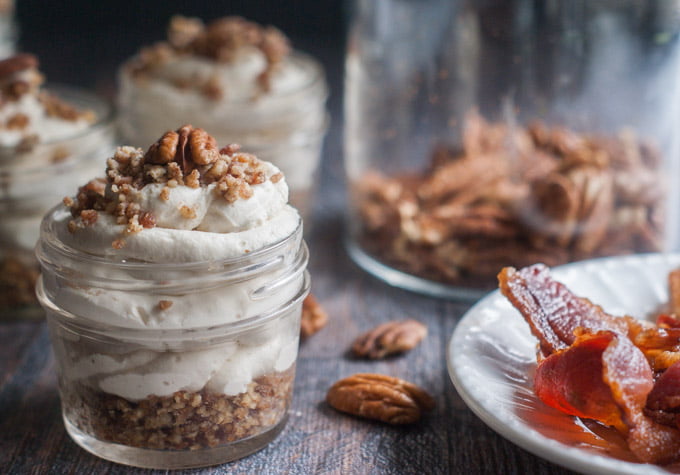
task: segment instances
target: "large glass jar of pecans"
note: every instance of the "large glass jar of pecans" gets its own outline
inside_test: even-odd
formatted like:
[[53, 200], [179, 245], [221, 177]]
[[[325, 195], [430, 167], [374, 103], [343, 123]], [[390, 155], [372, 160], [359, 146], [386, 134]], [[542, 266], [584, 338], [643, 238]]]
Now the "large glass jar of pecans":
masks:
[[677, 208], [679, 187], [668, 181], [679, 174], [680, 40], [680, 19], [675, 2], [620, 0], [506, 1], [388, 0], [380, 2], [356, 0], [346, 55], [346, 113], [345, 160], [351, 196], [348, 218], [350, 254], [364, 268], [392, 284], [438, 296], [473, 299], [494, 286], [496, 273], [504, 266], [520, 267], [538, 262], [554, 265], [599, 256], [677, 249]]

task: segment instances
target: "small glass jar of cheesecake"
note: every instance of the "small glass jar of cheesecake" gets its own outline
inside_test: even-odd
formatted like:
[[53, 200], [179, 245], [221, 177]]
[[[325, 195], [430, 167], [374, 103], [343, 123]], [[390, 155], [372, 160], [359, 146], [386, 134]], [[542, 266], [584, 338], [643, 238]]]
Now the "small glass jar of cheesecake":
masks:
[[199, 19], [176, 16], [170, 21], [167, 40], [145, 48], [123, 65], [119, 74], [120, 131], [124, 142], [137, 146], [145, 146], [179, 122], [187, 122], [210, 131], [220, 143], [237, 142], [262, 159], [271, 161], [285, 173], [291, 194], [291, 203], [306, 214], [328, 120], [325, 105], [327, 86], [322, 68], [318, 62], [306, 54], [291, 49], [288, 39], [277, 28], [261, 26], [239, 17], [224, 17], [205, 24]]
[[41, 219], [54, 203], [79, 184], [98, 174], [100, 160], [112, 146], [114, 132], [113, 111], [108, 103], [84, 91], [63, 87], [44, 87], [44, 77], [39, 71], [36, 57], [29, 54], [19, 54], [0, 62], [0, 318], [12, 318], [43, 315], [36, 301], [34, 290], [38, 269], [33, 250], [38, 237]]
[[139, 467], [170, 469], [212, 465], [240, 458], [265, 446], [283, 429], [292, 395], [303, 301], [309, 291], [308, 254], [302, 235], [302, 221], [297, 211], [287, 203], [288, 191], [285, 177], [277, 167], [241, 150], [234, 144], [218, 149], [215, 139], [199, 128], [187, 126], [165, 134], [147, 150], [121, 146], [107, 162], [105, 178], [92, 180], [45, 216], [36, 252], [43, 271], [37, 286], [37, 295], [46, 312], [58, 368], [64, 422], [70, 435], [81, 447], [102, 458]]

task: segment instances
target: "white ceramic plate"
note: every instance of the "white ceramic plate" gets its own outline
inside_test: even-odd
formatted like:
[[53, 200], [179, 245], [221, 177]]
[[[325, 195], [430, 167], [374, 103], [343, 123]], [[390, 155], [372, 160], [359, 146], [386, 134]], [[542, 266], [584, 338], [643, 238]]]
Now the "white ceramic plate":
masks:
[[[543, 404], [533, 393], [533, 375], [536, 365], [535, 357], [537, 341], [520, 315], [499, 292], [495, 291], [472, 307], [462, 318], [449, 343], [447, 358], [449, 373], [457, 390], [466, 403], [485, 423], [502, 436], [531, 452], [550, 461], [581, 472], [597, 474], [665, 474], [680, 472], [680, 466], [666, 467], [637, 463], [616, 431], [563, 414]], [[552, 270], [552, 276], [565, 284], [577, 295], [587, 297], [613, 315], [630, 315], [643, 319], [668, 300], [667, 275], [670, 270], [680, 266], [680, 255], [648, 254], [591, 260], [562, 266]]]

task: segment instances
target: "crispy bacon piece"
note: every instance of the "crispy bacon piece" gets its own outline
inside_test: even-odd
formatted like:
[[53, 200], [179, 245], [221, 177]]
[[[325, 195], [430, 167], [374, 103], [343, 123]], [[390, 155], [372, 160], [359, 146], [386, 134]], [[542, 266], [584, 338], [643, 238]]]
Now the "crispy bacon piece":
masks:
[[629, 328], [627, 319], [612, 316], [603, 311], [601, 307], [593, 304], [588, 299], [577, 297], [564, 285], [552, 279], [548, 267], [540, 263], [520, 270], [509, 267], [504, 268], [498, 275], [501, 292], [520, 312], [530, 326], [533, 334], [538, 338], [543, 356], [548, 356], [556, 351], [568, 348], [575, 340], [575, 330], [580, 327], [586, 328], [592, 331], [606, 330], [618, 333], [627, 334]]
[[670, 310], [672, 314], [676, 314], [680, 315], [680, 269], [675, 269], [669, 273], [668, 277], [669, 297]]
[[[620, 390], [614, 391], [608, 381], [616, 381], [616, 365], [621, 361], [617, 354], [630, 353], [636, 358], [635, 373], [632, 378], [635, 382], [635, 389], [643, 389], [642, 396], [631, 398], [638, 410], [644, 405], [644, 398], [652, 387], [652, 374], [643, 355], [629, 342], [619, 340], [614, 332], [601, 332], [594, 334], [583, 334], [568, 348], [554, 353], [541, 362], [537, 369], [534, 381], [534, 388], [537, 395], [544, 403], [567, 414], [597, 420], [613, 427], [626, 434], [628, 430], [624, 413], [620, 406]], [[610, 377], [610, 366], [615, 376]], [[611, 344], [612, 349], [604, 356]], [[630, 379], [629, 370], [624, 372]]]
[[665, 370], [680, 360], [680, 328], [650, 327], [641, 330], [630, 337], [633, 342], [646, 356], [653, 370], [657, 373]]
[[680, 432], [660, 424], [646, 416], [643, 410], [654, 385], [652, 372], [643, 353], [633, 345], [627, 336], [608, 331], [593, 333], [582, 331], [570, 348], [554, 353], [541, 362], [537, 369], [534, 382], [537, 396], [546, 404], [570, 415], [596, 420], [614, 427], [624, 435], [632, 452], [643, 462], [658, 463], [675, 459], [680, 448]]
[[[649, 395], [653, 407], [670, 407], [680, 400], [680, 381], [680, 368], [668, 374], [668, 382], [657, 388], [654, 383], [654, 375], [649, 362], [650, 355], [673, 352], [662, 348], [678, 343], [674, 333], [680, 334], [680, 329], [650, 329], [628, 317], [614, 317], [604, 312], [602, 308], [572, 294], [564, 285], [553, 280], [546, 266], [536, 265], [520, 270], [505, 268], [499, 275], [501, 291], [522, 314], [539, 340], [543, 357], [536, 371], [534, 386], [537, 395], [546, 404], [570, 415], [593, 419], [615, 427], [625, 436], [630, 450], [640, 461], [648, 463], [664, 463], [677, 460], [680, 450], [680, 430], [668, 426], [667, 412], [646, 407]], [[638, 340], [649, 344], [651, 348], [637, 347]]]
[[657, 380], [652, 390], [649, 394], [647, 400], [646, 407], [653, 411], [676, 411], [680, 410], [680, 363], [675, 363], [666, 370]]
[[657, 316], [656, 324], [660, 327], [665, 328], [680, 328], [680, 316], [676, 312], [671, 314], [661, 314]]

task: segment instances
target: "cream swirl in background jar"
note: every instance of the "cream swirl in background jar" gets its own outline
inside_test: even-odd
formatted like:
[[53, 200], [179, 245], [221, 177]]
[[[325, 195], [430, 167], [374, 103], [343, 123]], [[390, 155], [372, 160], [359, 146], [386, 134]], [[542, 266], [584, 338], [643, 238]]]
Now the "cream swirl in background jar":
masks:
[[292, 395], [302, 302], [309, 290], [307, 249], [302, 238], [302, 222], [296, 210], [287, 204], [288, 193], [285, 178], [276, 166], [241, 151], [233, 145], [218, 150], [214, 139], [201, 130], [188, 126], [167, 133], [146, 152], [132, 147], [120, 147], [107, 163], [106, 179], [93, 180], [45, 217], [37, 250], [43, 273], [36, 290], [47, 315], [58, 365], [63, 412], [67, 430], [76, 442], [95, 455], [121, 463], [150, 468], [179, 468], [217, 464], [238, 458], [263, 447], [282, 430]]

